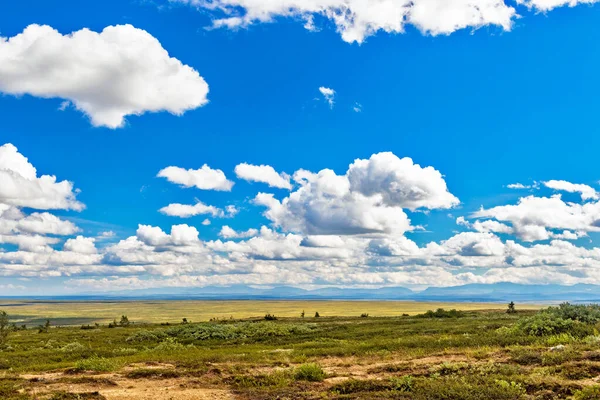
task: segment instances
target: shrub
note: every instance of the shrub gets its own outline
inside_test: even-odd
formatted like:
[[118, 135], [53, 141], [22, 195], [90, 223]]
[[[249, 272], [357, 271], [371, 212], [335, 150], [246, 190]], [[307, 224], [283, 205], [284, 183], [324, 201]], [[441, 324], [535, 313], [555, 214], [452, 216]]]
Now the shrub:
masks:
[[592, 386], [590, 386], [583, 389], [575, 393], [573, 399], [576, 400], [595, 400], [600, 399], [600, 386], [596, 385]]
[[127, 372], [125, 376], [130, 379], [166, 379], [177, 378], [181, 376], [181, 373], [173, 369], [138, 369]]
[[123, 315], [122, 316], [119, 323], [120, 326], [127, 327], [130, 325], [130, 322], [127, 316]]
[[269, 374], [259, 375], [233, 376], [229, 381], [232, 385], [238, 388], [250, 388], [273, 387], [279, 387], [288, 386], [290, 382], [289, 374], [284, 371], [280, 371]]
[[9, 327], [9, 321], [8, 314], [4, 311], [0, 311], [0, 347], [4, 346], [6, 343], [8, 338], [10, 325]]
[[418, 316], [416, 317], [427, 318], [458, 318], [464, 316], [464, 313], [460, 311], [454, 310], [456, 309], [449, 310], [445, 310], [442, 308], [438, 308], [435, 312], [430, 310], [423, 314], [416, 315]]
[[515, 308], [515, 303], [511, 301], [508, 305], [508, 307], [506, 311], [507, 314], [515, 314], [517, 312]]
[[159, 341], [163, 339], [167, 336], [163, 331], [157, 330], [154, 331], [142, 330], [137, 331], [126, 339], [126, 342], [134, 343], [151, 342], [155, 342]]
[[297, 380], [315, 382], [319, 382], [324, 380], [326, 376], [325, 372], [323, 370], [320, 365], [313, 363], [308, 364], [304, 364], [295, 369], [294, 378]]
[[319, 318], [320, 316], [319, 312], [316, 312], [315, 314], [315, 318]]
[[445, 362], [441, 364], [432, 368], [432, 372], [439, 375], [443, 376], [455, 374], [461, 371], [466, 370], [469, 366], [468, 364], [463, 362], [457, 363], [449, 363]]
[[84, 359], [77, 362], [75, 366], [75, 371], [82, 371], [105, 372], [109, 372], [114, 370], [118, 368], [119, 366], [116, 361], [102, 357], [95, 356], [88, 359]]
[[411, 392], [413, 389], [413, 377], [409, 375], [410, 376], [396, 377], [391, 377], [390, 382], [391, 390], [401, 392]]
[[367, 313], [362, 313], [360, 317], [363, 318], [368, 318], [369, 316], [369, 314]]
[[46, 320], [46, 322], [42, 325], [38, 326], [38, 333], [48, 333], [49, 330], [51, 325], [50, 320]]
[[[176, 338], [181, 342], [200, 340], [210, 340], [215, 339], [224, 340], [247, 339], [257, 339], [262, 340], [272, 337], [282, 337], [310, 333], [316, 328], [313, 324], [304, 324], [276, 323], [272, 321], [262, 321], [260, 322], [243, 322], [227, 324], [217, 323], [209, 323], [180, 325], [162, 331], [167, 336]], [[152, 333], [157, 334], [161, 331], [153, 331]]]
[[64, 353], [81, 353], [87, 350], [87, 348], [83, 345], [77, 342], [73, 342], [66, 345], [61, 348], [60, 351]]
[[565, 319], [552, 313], [544, 312], [540, 312], [539, 314], [522, 320], [517, 324], [517, 329], [525, 334], [533, 336], [546, 336], [557, 335], [567, 333], [575, 337], [581, 338], [593, 334], [594, 331], [593, 326], [571, 319]]
[[567, 302], [559, 305], [558, 307], [550, 307], [542, 312], [559, 318], [571, 320], [589, 324], [594, 324], [600, 321], [600, 305], [573, 305]]
[[273, 321], [278, 319], [275, 315], [267, 314], [266, 314], [264, 318], [265, 320], [269, 321]]
[[534, 365], [542, 363], [542, 357], [540, 353], [534, 350], [517, 348], [511, 352], [511, 357], [514, 362], [520, 365]]
[[186, 348], [183, 344], [176, 342], [175, 339], [171, 338], [167, 338], [153, 349], [153, 351], [160, 352], [172, 352], [182, 350]]

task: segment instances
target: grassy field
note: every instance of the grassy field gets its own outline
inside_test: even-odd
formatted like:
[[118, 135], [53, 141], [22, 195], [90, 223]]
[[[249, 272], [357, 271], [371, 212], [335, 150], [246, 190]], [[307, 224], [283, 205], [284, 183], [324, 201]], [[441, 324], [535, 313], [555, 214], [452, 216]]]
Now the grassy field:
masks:
[[[517, 308], [518, 313], [508, 314], [504, 304], [493, 310], [488, 303], [485, 310], [426, 312], [420, 315], [375, 317], [377, 312], [416, 313], [415, 309], [391, 310], [385, 307], [422, 306], [427, 303], [372, 303], [270, 302], [261, 305], [265, 311], [252, 309], [244, 317], [207, 322], [183, 323], [178, 313], [200, 305], [219, 306], [223, 316], [251, 305], [256, 308], [256, 302], [177, 302], [170, 313], [167, 303], [158, 303], [156, 320], [163, 324], [142, 323], [149, 316], [141, 312], [139, 321], [135, 312], [154, 303], [90, 304], [49, 304], [50, 310], [62, 309], [73, 318], [82, 317], [80, 310], [96, 310], [98, 318], [127, 313], [130, 319], [111, 328], [106, 324], [61, 327], [53, 326], [30, 329], [12, 328], [6, 341], [0, 345], [0, 400], [104, 400], [147, 399], [165, 400], [222, 399], [258, 400], [265, 399], [340, 399], [493, 400], [600, 399], [600, 307], [566, 306], [544, 310]], [[342, 303], [349, 307], [352, 316], [329, 316], [326, 311], [329, 304], [332, 315]], [[284, 317], [274, 310], [299, 314], [293, 307], [305, 305], [306, 317]], [[25, 307], [40, 307], [45, 305], [30, 305], [0, 308], [13, 312]], [[247, 318], [266, 311], [276, 316]], [[163, 320], [171, 318], [179, 322], [167, 325]], [[440, 304], [429, 304], [431, 310]]]
[[[49, 319], [56, 325], [76, 325], [98, 323], [107, 323], [125, 314], [134, 321], [147, 323], [180, 322], [183, 318], [198, 322], [212, 319], [245, 318], [263, 316], [268, 313], [283, 317], [299, 317], [303, 310], [307, 316], [313, 316], [317, 311], [322, 316], [352, 317], [367, 313], [372, 316], [385, 317], [400, 316], [404, 314], [414, 315], [433, 309], [442, 308], [451, 309], [455, 308], [467, 311], [503, 308], [505, 304], [481, 303], [443, 303], [396, 301], [171, 301], [91, 302], [40, 302], [18, 301], [0, 301], [0, 308], [11, 314], [16, 323], [36, 326]], [[540, 306], [526, 305], [530, 309], [536, 309]]]

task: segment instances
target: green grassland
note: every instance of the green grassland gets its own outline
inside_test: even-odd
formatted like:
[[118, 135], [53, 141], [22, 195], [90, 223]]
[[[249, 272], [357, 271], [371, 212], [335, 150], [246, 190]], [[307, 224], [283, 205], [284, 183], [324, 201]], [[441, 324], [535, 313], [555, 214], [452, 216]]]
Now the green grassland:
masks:
[[[507, 314], [505, 305], [493, 310], [488, 303], [485, 310], [419, 312], [409, 306], [422, 307], [424, 303], [318, 302], [234, 302], [227, 304], [208, 302], [179, 302], [169, 311], [168, 303], [159, 303], [156, 317], [147, 314], [154, 303], [146, 302], [138, 317], [139, 303], [88, 305], [96, 313], [91, 316], [81, 312], [87, 305], [77, 303], [77, 310], [66, 304], [51, 304], [50, 309], [63, 307], [68, 318], [106, 319], [127, 311], [128, 320], [110, 327], [106, 324], [56, 327], [27, 329], [13, 328], [0, 352], [0, 399], [18, 400], [115, 399], [412, 399], [420, 400], [600, 399], [600, 307], [570, 306], [540, 310], [517, 307], [517, 314]], [[203, 318], [220, 316], [215, 309], [191, 314], [191, 304], [219, 306], [224, 319], [202, 322]], [[333, 316], [342, 303], [354, 307], [345, 311], [348, 316]], [[401, 308], [390, 316], [380, 316], [395, 306]], [[176, 313], [198, 323], [183, 323]], [[9, 307], [4, 310], [17, 311], [26, 306]], [[162, 396], [160, 389], [169, 387], [168, 395]], [[272, 316], [248, 318], [268, 312]], [[135, 392], [150, 388], [152, 394]], [[292, 317], [282, 316], [286, 309]], [[298, 315], [305, 308], [305, 318]], [[167, 326], [165, 319], [174, 319]], [[153, 320], [163, 323], [144, 323]]]
[[[491, 303], [442, 303], [399, 301], [224, 301], [109, 301], [86, 302], [82, 301], [68, 302], [0, 301], [0, 309], [9, 313], [17, 324], [38, 325], [49, 319], [56, 325], [74, 325], [98, 323], [107, 323], [123, 315], [131, 316], [135, 321], [148, 323], [179, 322], [184, 318], [195, 322], [230, 318], [239, 319], [260, 316], [270, 313], [282, 317], [299, 317], [302, 310], [310, 317], [318, 312], [323, 316], [331, 316], [348, 317], [368, 313], [372, 316], [385, 317], [420, 314], [428, 310], [440, 308], [452, 309], [454, 308], [466, 311], [491, 309], [505, 306]], [[530, 310], [540, 306], [527, 305]]]

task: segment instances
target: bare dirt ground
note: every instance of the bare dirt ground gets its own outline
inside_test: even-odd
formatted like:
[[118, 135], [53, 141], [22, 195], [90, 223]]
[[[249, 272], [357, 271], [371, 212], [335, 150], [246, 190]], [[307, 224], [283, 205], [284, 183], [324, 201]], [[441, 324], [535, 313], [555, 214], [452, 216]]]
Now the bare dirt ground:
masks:
[[[32, 394], [41, 397], [47, 394], [57, 392], [80, 393], [97, 393], [108, 400], [144, 400], [148, 399], [157, 400], [225, 400], [236, 399], [229, 390], [217, 388], [207, 387], [201, 382], [192, 378], [152, 379], [130, 379], [118, 373], [102, 374], [67, 374], [58, 372], [40, 374], [26, 374], [21, 376], [34, 383]], [[153, 368], [168, 368], [168, 365], [160, 365]], [[132, 370], [135, 366], [130, 366], [123, 371]], [[152, 367], [144, 366], [147, 370]]]

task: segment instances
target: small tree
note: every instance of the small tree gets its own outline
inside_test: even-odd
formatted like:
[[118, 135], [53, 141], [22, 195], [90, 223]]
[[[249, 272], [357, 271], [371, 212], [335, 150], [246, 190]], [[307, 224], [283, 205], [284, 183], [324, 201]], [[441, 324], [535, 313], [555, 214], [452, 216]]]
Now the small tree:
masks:
[[5, 345], [9, 334], [9, 327], [10, 329], [8, 314], [4, 311], [0, 311], [0, 347]]
[[305, 318], [305, 311], [303, 310], [301, 314], [301, 318]]
[[40, 325], [38, 328], [38, 333], [48, 333], [51, 324], [49, 319], [48, 318], [44, 324], [45, 325]]
[[515, 314], [517, 312], [515, 308], [515, 304], [512, 300], [508, 305], [508, 307], [506, 311], [506, 313], [511, 314]]
[[183, 324], [188, 324], [188, 322], [187, 318], [183, 318], [182, 323]]
[[120, 320], [119, 325], [123, 327], [126, 327], [130, 325], [130, 322], [127, 316], [123, 315], [122, 316]]
[[319, 312], [316, 312], [315, 314], [315, 318], [319, 318], [320, 316]]

